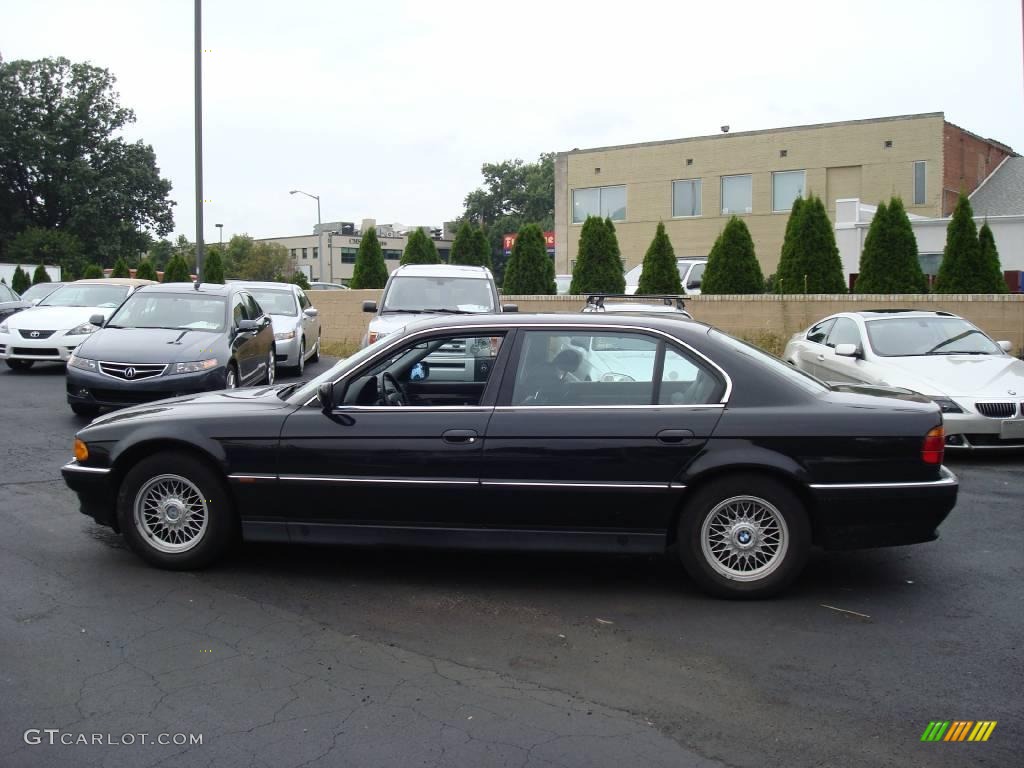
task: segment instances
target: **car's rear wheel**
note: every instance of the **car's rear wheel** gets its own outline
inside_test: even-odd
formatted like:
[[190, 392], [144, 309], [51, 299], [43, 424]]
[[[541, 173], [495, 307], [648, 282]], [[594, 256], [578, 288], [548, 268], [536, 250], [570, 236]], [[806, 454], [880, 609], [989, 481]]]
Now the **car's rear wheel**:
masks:
[[680, 557], [688, 574], [704, 590], [717, 596], [735, 598], [767, 597], [782, 590], [800, 573], [808, 556], [811, 536], [806, 509], [795, 493], [778, 481], [758, 475], [744, 474], [720, 478], [697, 490], [687, 504], [679, 522], [678, 541]]
[[89, 418], [93, 418], [98, 415], [100, 409], [96, 406], [84, 404], [79, 404], [75, 403], [70, 405], [71, 409], [77, 416]]
[[119, 490], [117, 502], [118, 523], [131, 548], [150, 564], [166, 569], [181, 570], [206, 567], [222, 554], [237, 536], [236, 517], [222, 477], [196, 457], [181, 452], [162, 452], [143, 459], [128, 472]]
[[300, 339], [300, 344], [297, 362], [295, 369], [296, 375], [300, 376], [304, 373], [305, 365], [305, 341]]
[[315, 363], [319, 361], [320, 357], [321, 343], [321, 339], [320, 332], [318, 332], [318, 336], [313, 353], [310, 359], [311, 362]]
[[10, 370], [21, 371], [30, 369], [35, 362], [31, 360], [23, 360], [9, 359], [5, 361]]

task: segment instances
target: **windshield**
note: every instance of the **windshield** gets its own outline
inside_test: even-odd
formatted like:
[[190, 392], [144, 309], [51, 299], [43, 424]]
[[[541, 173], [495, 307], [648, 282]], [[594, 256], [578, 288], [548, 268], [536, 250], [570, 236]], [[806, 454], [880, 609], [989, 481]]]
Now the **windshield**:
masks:
[[382, 312], [437, 310], [459, 312], [495, 312], [495, 304], [490, 281], [478, 278], [427, 276], [406, 276], [393, 278], [383, 302]]
[[61, 287], [50, 283], [39, 283], [27, 289], [20, 297], [28, 302], [43, 297]]
[[224, 298], [189, 294], [155, 293], [135, 293], [112, 317], [106, 327], [133, 328], [159, 328], [184, 330], [188, 329], [218, 332], [223, 331], [225, 326], [225, 303]]
[[876, 355], [888, 357], [967, 354], [1000, 355], [1004, 354], [1001, 348], [979, 329], [962, 318], [950, 317], [902, 317], [870, 320], [866, 324], [870, 344]]
[[83, 284], [69, 284], [58, 289], [41, 301], [37, 306], [80, 307], [114, 308], [121, 304], [130, 291], [129, 286], [123, 285]]
[[384, 345], [389, 344], [397, 338], [396, 333], [388, 336], [379, 338], [376, 342], [368, 346], [348, 357], [340, 360], [331, 368], [307, 382], [301, 383], [303, 385], [293, 391], [283, 390], [289, 403], [299, 405], [303, 404], [316, 396], [319, 385], [329, 381], [336, 381], [346, 372], [357, 366], [374, 354]]
[[737, 339], [715, 329], [710, 329], [709, 336], [731, 347], [738, 352], [752, 358], [765, 367], [807, 391], [816, 394], [829, 390], [828, 385], [816, 378], [784, 362], [778, 358], [746, 342]]
[[248, 289], [265, 312], [274, 315], [296, 316], [298, 312], [298, 307], [292, 292], [279, 290], [250, 288]]

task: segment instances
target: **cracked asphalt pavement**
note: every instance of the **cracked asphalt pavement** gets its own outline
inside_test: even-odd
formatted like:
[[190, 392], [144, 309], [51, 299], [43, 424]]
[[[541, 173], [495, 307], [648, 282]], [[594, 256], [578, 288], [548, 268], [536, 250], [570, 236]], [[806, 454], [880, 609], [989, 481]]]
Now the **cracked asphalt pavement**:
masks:
[[[1024, 536], [1021, 472], [1024, 456], [951, 458], [947, 463], [961, 478], [961, 499], [937, 542], [916, 547], [814, 556], [804, 575], [786, 596], [765, 603], [721, 602], [705, 597], [666, 559], [244, 546], [221, 566], [201, 573], [164, 573], [141, 564], [116, 535], [83, 517], [58, 474], [81, 422], [64, 405], [62, 369], [41, 365], [26, 373], [0, 372], [2, 451], [0, 484], [0, 767], [34, 766], [515, 766], [1020, 766], [1024, 711], [1022, 643]], [[920, 743], [923, 728], [933, 719], [999, 721], [987, 743]], [[202, 744], [140, 743], [180, 733], [202, 736]], [[60, 744], [97, 734], [114, 743]], [[25, 742], [31, 728], [42, 732], [38, 745]]]

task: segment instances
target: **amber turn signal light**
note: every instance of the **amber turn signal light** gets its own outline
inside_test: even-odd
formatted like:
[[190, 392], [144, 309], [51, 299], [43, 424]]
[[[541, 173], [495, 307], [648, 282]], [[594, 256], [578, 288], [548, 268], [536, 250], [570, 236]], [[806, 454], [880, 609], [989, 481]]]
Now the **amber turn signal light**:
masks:
[[945, 438], [944, 428], [940, 426], [930, 430], [924, 438], [921, 455], [923, 462], [930, 464], [941, 464], [944, 456]]
[[74, 458], [79, 462], [85, 462], [89, 457], [89, 452], [85, 443], [79, 439], [76, 438], [74, 442]]

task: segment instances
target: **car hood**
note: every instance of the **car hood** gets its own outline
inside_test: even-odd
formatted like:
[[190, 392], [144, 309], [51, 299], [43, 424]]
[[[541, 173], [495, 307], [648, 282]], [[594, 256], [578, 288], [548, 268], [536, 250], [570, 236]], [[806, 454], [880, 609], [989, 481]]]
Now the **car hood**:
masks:
[[271, 314], [272, 326], [275, 334], [294, 330], [298, 326], [299, 317], [286, 315]]
[[369, 329], [381, 335], [389, 335], [399, 331], [411, 323], [441, 317], [451, 316], [445, 313], [403, 313], [388, 313], [376, 316], [370, 322]]
[[288, 384], [269, 386], [209, 392], [186, 395], [122, 409], [97, 417], [84, 430], [127, 422], [155, 419], [164, 420], [184, 415], [191, 419], [203, 416], [205, 412], [212, 416], [222, 416], [229, 407], [232, 413], [240, 413], [246, 410], [258, 412], [296, 407], [278, 397], [276, 393]]
[[103, 328], [93, 333], [76, 349], [76, 356], [110, 362], [137, 363], [162, 363], [195, 361], [224, 356], [223, 333], [194, 330], [111, 328]]
[[71, 329], [89, 321], [90, 317], [96, 314], [103, 314], [105, 318], [110, 316], [115, 308], [111, 307], [104, 308], [94, 307], [63, 307], [35, 306], [12, 315], [7, 322], [11, 329], [51, 330], [55, 331]]
[[997, 398], [1017, 397], [1024, 395], [1024, 362], [1009, 355], [934, 355], [928, 356], [884, 358], [877, 362], [887, 384], [909, 388], [930, 395], [945, 395], [950, 397]]

